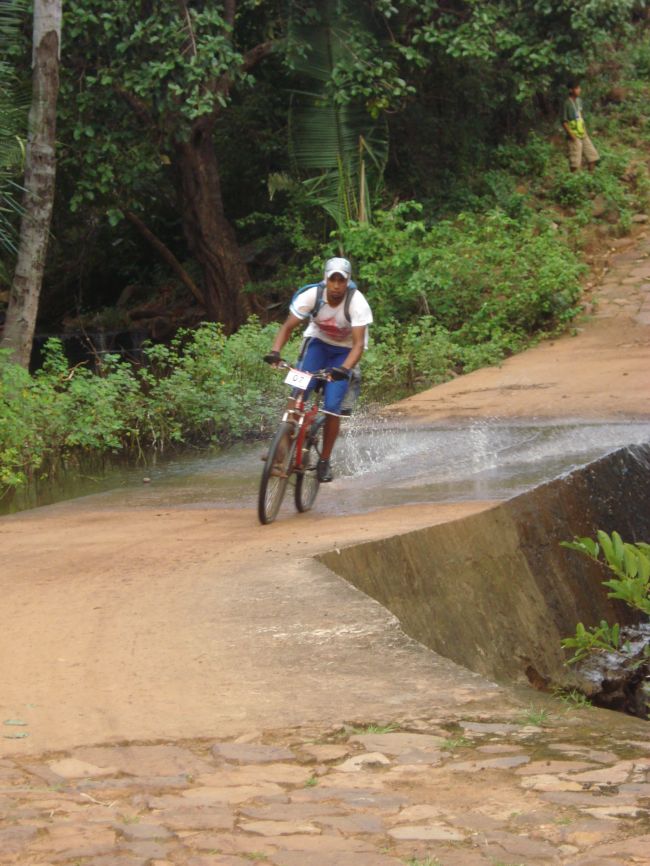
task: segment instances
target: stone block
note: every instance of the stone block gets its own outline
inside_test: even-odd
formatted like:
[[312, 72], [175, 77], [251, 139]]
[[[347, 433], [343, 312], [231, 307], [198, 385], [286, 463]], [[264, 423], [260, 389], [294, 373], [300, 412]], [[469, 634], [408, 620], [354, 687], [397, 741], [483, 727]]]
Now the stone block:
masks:
[[127, 775], [151, 777], [159, 776], [196, 775], [214, 770], [213, 765], [187, 749], [174, 745], [128, 745], [122, 746], [85, 747], [75, 750], [76, 757], [93, 763], [101, 767], [112, 767]]
[[318, 835], [322, 832], [316, 825], [307, 822], [262, 820], [264, 821], [244, 821], [240, 822], [239, 827], [242, 832], [269, 837], [273, 837], [289, 835], [308, 834]]
[[241, 764], [255, 764], [273, 762], [291, 761], [296, 760], [296, 755], [289, 749], [277, 746], [257, 744], [239, 743], [217, 743], [212, 748], [212, 752], [215, 758], [222, 761]]
[[427, 825], [401, 825], [393, 828], [388, 831], [388, 835], [392, 838], [399, 841], [434, 841], [457, 842], [464, 841], [466, 835], [458, 830], [442, 824], [429, 824]]
[[416, 733], [410, 733], [391, 732], [383, 734], [367, 734], [355, 735], [350, 738], [350, 743], [358, 743], [370, 752], [379, 752], [387, 755], [396, 756], [411, 752], [415, 750], [428, 751], [437, 751], [446, 740], [446, 737]]
[[390, 761], [386, 756], [378, 752], [367, 752], [362, 754], [351, 757], [337, 767], [338, 772], [349, 773], [356, 772], [373, 767], [390, 766]]

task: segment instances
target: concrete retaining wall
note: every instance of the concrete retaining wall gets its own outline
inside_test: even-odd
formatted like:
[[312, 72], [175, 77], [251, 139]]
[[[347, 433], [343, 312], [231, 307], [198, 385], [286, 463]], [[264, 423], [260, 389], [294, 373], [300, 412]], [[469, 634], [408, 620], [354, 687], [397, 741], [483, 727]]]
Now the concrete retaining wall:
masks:
[[629, 609], [608, 599], [601, 585], [603, 570], [580, 555], [560, 547], [559, 542], [576, 536], [593, 535], [596, 529], [618, 530], [626, 541], [650, 540], [650, 445], [624, 448], [569, 474], [477, 515], [378, 541], [353, 546], [318, 557], [328, 567], [386, 606], [397, 616], [406, 632], [438, 653], [484, 675], [500, 680], [558, 680], [565, 676], [560, 640], [573, 632], [578, 621], [593, 625], [603, 618], [624, 623], [633, 620]]

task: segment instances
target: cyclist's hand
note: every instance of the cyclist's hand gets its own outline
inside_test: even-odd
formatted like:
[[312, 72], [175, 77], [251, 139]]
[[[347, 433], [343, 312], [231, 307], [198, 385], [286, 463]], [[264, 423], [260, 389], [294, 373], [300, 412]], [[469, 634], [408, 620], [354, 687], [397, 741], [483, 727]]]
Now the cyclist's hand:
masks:
[[275, 366], [280, 362], [281, 358], [279, 351], [271, 351], [263, 356], [263, 359], [267, 364]]
[[341, 366], [339, 367], [335, 367], [329, 368], [329, 375], [333, 381], [337, 381], [348, 380], [350, 377], [350, 370], [345, 367]]

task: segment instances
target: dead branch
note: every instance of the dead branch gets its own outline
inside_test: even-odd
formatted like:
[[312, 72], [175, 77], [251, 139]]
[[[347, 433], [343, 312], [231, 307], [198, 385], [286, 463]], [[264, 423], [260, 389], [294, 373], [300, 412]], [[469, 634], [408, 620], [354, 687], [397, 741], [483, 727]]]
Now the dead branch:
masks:
[[193, 280], [187, 271], [171, 251], [148, 227], [139, 216], [131, 211], [127, 210], [125, 216], [155, 250], [163, 260], [178, 277], [181, 281], [190, 291], [200, 305], [205, 307], [205, 300], [202, 292]]

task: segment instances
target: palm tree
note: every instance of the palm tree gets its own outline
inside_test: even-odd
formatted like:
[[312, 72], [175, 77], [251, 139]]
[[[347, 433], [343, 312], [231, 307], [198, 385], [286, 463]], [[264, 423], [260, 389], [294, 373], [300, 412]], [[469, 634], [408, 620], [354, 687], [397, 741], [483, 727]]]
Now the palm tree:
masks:
[[[351, 60], [348, 47], [351, 30], [363, 31], [368, 26], [357, 13], [357, 6], [343, 0], [322, 0], [318, 5], [319, 21], [309, 24], [294, 24], [291, 35], [294, 44], [300, 47], [293, 61], [294, 68], [308, 89], [295, 90], [292, 96], [289, 125], [291, 155], [295, 176], [300, 177], [313, 203], [323, 208], [341, 230], [351, 221], [370, 221], [372, 212], [372, 201], [381, 183], [388, 153], [387, 127], [384, 121], [372, 117], [365, 105], [349, 103], [337, 94], [334, 82], [337, 68]], [[276, 189], [286, 184], [289, 179], [276, 176], [270, 182]]]
[[24, 160], [25, 146], [23, 138], [29, 101], [27, 96], [21, 92], [15, 69], [7, 58], [11, 56], [11, 50], [20, 40], [20, 27], [26, 11], [26, 0], [0, 0], [0, 255], [0, 279], [8, 279], [4, 260], [13, 257], [16, 251], [16, 215], [21, 211], [17, 200], [21, 189], [16, 183], [15, 179]]

